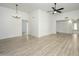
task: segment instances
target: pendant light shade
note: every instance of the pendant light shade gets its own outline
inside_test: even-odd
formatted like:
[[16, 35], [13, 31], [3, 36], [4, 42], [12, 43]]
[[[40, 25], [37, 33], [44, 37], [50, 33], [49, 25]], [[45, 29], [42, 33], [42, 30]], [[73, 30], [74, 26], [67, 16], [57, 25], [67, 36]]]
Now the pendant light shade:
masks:
[[14, 16], [12, 16], [13, 18], [20, 19], [21, 18], [18, 13], [18, 4], [16, 4], [16, 12]]

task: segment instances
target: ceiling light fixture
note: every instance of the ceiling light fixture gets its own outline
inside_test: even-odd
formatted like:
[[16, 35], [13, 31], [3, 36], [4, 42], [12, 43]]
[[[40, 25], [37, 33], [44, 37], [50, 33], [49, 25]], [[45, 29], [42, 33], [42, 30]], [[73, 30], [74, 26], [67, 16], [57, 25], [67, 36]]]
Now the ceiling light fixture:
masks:
[[55, 2], [53, 7], [51, 7], [53, 11], [49, 11], [47, 12], [52, 12], [52, 14], [61, 13], [63, 12], [61, 10], [65, 9], [63, 8], [58, 8], [60, 9], [56, 8], [57, 6], [56, 7], [57, 3], [56, 4]]
[[16, 4], [16, 12], [14, 16], [12, 16], [13, 18], [20, 19], [21, 18], [18, 13], [18, 4]]
[[68, 20], [68, 23], [72, 23], [72, 20]]
[[54, 15], [55, 14], [58, 12], [54, 11]]

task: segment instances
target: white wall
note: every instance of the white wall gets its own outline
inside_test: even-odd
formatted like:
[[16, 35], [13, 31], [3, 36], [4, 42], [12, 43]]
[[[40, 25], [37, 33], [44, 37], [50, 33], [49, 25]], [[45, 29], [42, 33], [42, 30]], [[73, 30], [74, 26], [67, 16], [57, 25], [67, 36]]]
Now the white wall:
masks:
[[40, 37], [51, 34], [56, 34], [56, 20], [54, 20], [53, 16], [48, 13], [47, 12], [40, 9], [36, 10], [30, 13], [30, 18], [31, 16], [30, 21], [30, 27], [29, 25], [30, 29], [30, 35], [37, 37]]
[[[65, 17], [69, 17], [69, 19], [75, 19], [73, 20], [79, 19], [79, 10], [75, 10], [75, 11], [68, 12], [59, 14], [60, 15], [57, 15], [55, 19], [58, 20], [65, 20]], [[60, 23], [59, 23], [55, 26], [58, 26], [56, 28], [57, 32], [70, 33], [74, 32], [73, 31], [73, 27], [72, 29], [73, 25], [74, 24], [68, 24], [68, 22], [63, 22], [65, 23], [62, 22]]]
[[30, 20], [28, 21], [29, 23], [29, 27], [28, 31], [29, 29], [29, 34], [33, 36], [39, 37], [44, 36], [49, 34], [53, 34], [51, 33], [55, 34], [56, 32], [55, 28], [56, 30], [56, 22], [52, 17], [52, 16], [48, 14], [48, 13], [44, 11], [39, 9], [32, 12], [28, 15], [28, 14], [23, 12], [19, 12], [19, 15], [23, 18], [19, 19], [15, 19], [11, 17], [15, 14], [15, 10], [9, 9], [11, 8], [0, 7], [0, 16], [1, 14], [0, 19], [1, 19], [0, 22], [0, 39], [2, 39], [12, 37], [21, 36], [22, 34], [22, 20]]
[[[56, 34], [56, 20], [65, 20], [65, 17], [69, 17], [70, 19], [74, 19], [74, 20], [79, 18], [78, 16], [79, 16], [78, 12], [79, 14], [79, 11], [78, 10], [64, 13], [56, 15], [54, 14], [55, 15], [49, 14], [47, 12], [40, 9], [38, 10], [36, 10], [31, 13], [31, 34], [34, 36], [40, 37], [50, 34]], [[59, 32], [68, 33], [72, 33], [72, 25], [67, 23], [68, 22], [64, 23], [58, 24], [57, 29]]]
[[22, 21], [22, 33], [28, 34], [27, 33], [27, 29], [28, 31], [27, 23], [28, 25], [27, 21], [23, 20]]
[[29, 22], [29, 26], [30, 30], [29, 28], [30, 35], [37, 37], [38, 37], [38, 35], [39, 23], [38, 24], [39, 18], [38, 20], [39, 17], [38, 12], [39, 14], [38, 10], [36, 10], [32, 12], [29, 14], [30, 19]]
[[51, 25], [52, 34], [56, 34], [56, 18], [55, 20], [56, 17], [54, 16], [57, 16], [52, 14], [51, 17], [51, 21], [52, 19], [51, 23], [52, 27]]
[[56, 22], [57, 27], [56, 28], [57, 30], [55, 31], [62, 33], [72, 33], [73, 30], [71, 29], [73, 28], [72, 25], [74, 25], [70, 23], [70, 24], [66, 21], [62, 22]]
[[18, 13], [20, 14], [22, 18], [20, 19], [15, 19], [11, 17], [13, 16], [15, 12], [16, 11], [9, 8], [1, 7], [0, 5], [0, 39], [2, 39], [12, 37], [21, 36], [22, 34], [22, 19], [28, 20], [28, 14], [27, 14], [23, 12]]
[[56, 32], [56, 20], [54, 20], [53, 15], [50, 14], [45, 11], [41, 10], [39, 10], [39, 37], [40, 37], [51, 34], [55, 34]]

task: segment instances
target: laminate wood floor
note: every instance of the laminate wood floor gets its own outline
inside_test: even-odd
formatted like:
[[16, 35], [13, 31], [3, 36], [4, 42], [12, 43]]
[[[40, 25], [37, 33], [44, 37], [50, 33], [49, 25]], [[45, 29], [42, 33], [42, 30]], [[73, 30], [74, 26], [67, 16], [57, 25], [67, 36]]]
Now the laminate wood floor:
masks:
[[45, 36], [47, 37], [37, 38], [30, 36], [27, 38], [27, 36], [25, 36], [13, 38], [6, 39], [0, 40], [0, 55], [3, 56], [78, 56], [79, 54], [79, 39], [78, 35], [74, 34], [73, 35], [65, 34], [54, 34], [56, 35], [52, 34], [54, 35]]

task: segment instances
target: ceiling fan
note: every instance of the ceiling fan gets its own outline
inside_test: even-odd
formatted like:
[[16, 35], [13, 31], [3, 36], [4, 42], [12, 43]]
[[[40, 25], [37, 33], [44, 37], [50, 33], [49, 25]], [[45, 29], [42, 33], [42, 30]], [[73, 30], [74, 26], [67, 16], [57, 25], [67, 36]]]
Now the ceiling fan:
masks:
[[49, 12], [53, 12], [53, 14], [58, 13], [63, 13], [60, 11], [64, 9], [65, 8], [61, 8], [57, 9], [56, 6], [58, 4], [54, 3], [54, 7], [50, 7], [54, 10], [52, 11], [47, 11]]

